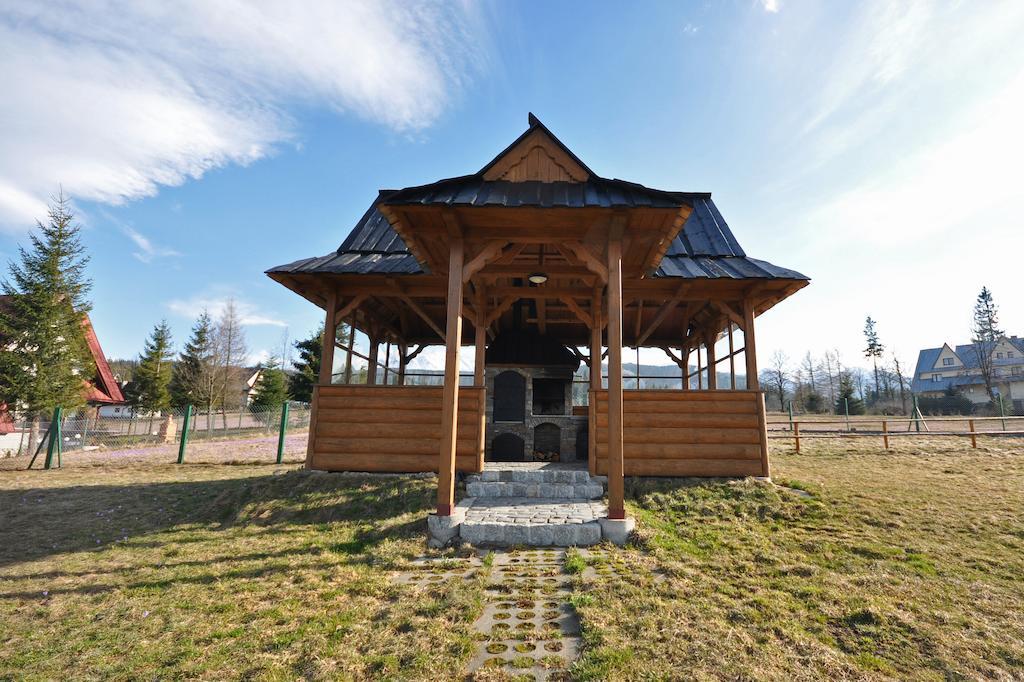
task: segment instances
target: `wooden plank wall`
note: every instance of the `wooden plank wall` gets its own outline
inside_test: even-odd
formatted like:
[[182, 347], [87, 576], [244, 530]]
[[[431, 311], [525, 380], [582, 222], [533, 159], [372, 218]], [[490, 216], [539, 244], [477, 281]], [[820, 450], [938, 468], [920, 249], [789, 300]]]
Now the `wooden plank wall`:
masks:
[[[764, 429], [763, 398], [760, 391], [624, 390], [623, 395], [624, 476], [758, 476], [767, 474], [767, 441]], [[596, 473], [603, 476], [608, 474], [608, 411], [607, 390], [591, 391], [591, 421], [594, 425]]]
[[[442, 388], [438, 386], [332, 385], [318, 387], [313, 455], [308, 468], [333, 471], [401, 472], [434, 472], [438, 470], [440, 446]], [[456, 465], [458, 471], [479, 472], [483, 466], [482, 440], [479, 436], [485, 409], [484, 387], [464, 387], [459, 388], [459, 402]]]

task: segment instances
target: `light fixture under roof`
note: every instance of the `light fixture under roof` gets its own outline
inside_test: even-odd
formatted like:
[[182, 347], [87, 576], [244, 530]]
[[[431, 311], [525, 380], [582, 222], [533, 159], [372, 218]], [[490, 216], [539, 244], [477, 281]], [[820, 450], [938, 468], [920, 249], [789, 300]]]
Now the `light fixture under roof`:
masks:
[[540, 284], [544, 284], [548, 279], [547, 273], [539, 272], [533, 272], [528, 277], [529, 282], [539, 285]]

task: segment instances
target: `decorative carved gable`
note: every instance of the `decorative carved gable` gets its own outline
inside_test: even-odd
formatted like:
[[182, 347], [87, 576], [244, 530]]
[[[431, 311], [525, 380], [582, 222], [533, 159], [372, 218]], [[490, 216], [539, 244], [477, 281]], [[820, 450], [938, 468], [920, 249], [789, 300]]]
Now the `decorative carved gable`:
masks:
[[507, 151], [488, 168], [484, 174], [484, 179], [490, 181], [501, 180], [513, 182], [535, 181], [550, 182], [560, 181], [569, 182], [585, 182], [589, 176], [589, 172], [563, 150], [560, 145], [541, 129], [535, 129]]

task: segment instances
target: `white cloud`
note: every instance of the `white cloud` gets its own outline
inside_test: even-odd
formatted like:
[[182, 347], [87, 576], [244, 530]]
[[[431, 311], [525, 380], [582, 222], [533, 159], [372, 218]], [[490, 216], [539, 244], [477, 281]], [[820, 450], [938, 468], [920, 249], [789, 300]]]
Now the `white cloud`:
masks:
[[465, 5], [428, 5], [360, 0], [290, 3], [208, 2], [189, 0], [183, 3], [58, 1], [44, 4], [15, 0], [0, 10], [0, 88], [5, 103], [0, 112], [0, 226], [18, 230], [45, 214], [44, 200], [59, 183], [75, 198], [115, 203], [155, 194], [161, 186], [177, 185], [227, 163], [247, 164], [270, 153], [274, 145], [293, 136], [287, 107], [299, 104], [325, 105], [401, 131], [417, 131], [436, 119], [482, 60], [474, 11]]
[[777, 0], [759, 0], [763, 10], [769, 13], [778, 13], [780, 8], [779, 1]]
[[249, 326], [268, 326], [287, 327], [286, 322], [261, 311], [256, 305], [232, 295], [200, 294], [187, 299], [176, 299], [169, 301], [166, 305], [170, 311], [185, 318], [195, 320], [204, 310], [215, 320], [222, 314], [229, 301], [234, 301], [235, 307], [242, 325]]
[[161, 246], [155, 244], [148, 238], [129, 226], [123, 225], [122, 230], [139, 249], [131, 254], [142, 263], [150, 263], [154, 258], [180, 255], [180, 253], [170, 248]]

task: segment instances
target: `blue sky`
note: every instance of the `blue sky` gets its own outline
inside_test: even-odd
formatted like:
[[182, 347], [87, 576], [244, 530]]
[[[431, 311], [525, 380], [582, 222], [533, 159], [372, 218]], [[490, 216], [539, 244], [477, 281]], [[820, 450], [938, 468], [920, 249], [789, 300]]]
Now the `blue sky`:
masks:
[[878, 318], [882, 339], [910, 365], [919, 347], [966, 340], [972, 302], [983, 283], [994, 290], [1007, 329], [1024, 334], [1019, 275], [1024, 136], [1024, 3], [804, 2], [781, 0], [682, 3], [525, 2], [434, 4], [309, 2], [301, 6], [191, 2], [169, 11], [161, 3], [15, 2], [0, 13], [0, 197], [0, 254], [9, 259], [59, 183], [74, 197], [92, 256], [95, 325], [109, 357], [134, 356], [154, 323], [166, 317], [180, 343], [203, 306], [216, 310], [231, 296], [240, 304], [253, 357], [276, 352], [284, 335], [303, 337], [320, 321], [317, 309], [261, 274], [270, 266], [335, 249], [381, 188], [397, 188], [475, 171], [525, 129], [531, 110], [596, 172], [666, 189], [710, 191], [748, 254], [807, 273], [813, 284], [763, 317], [759, 329], [762, 366], [775, 348], [795, 357], [837, 348], [847, 362], [861, 362], [863, 316]]

